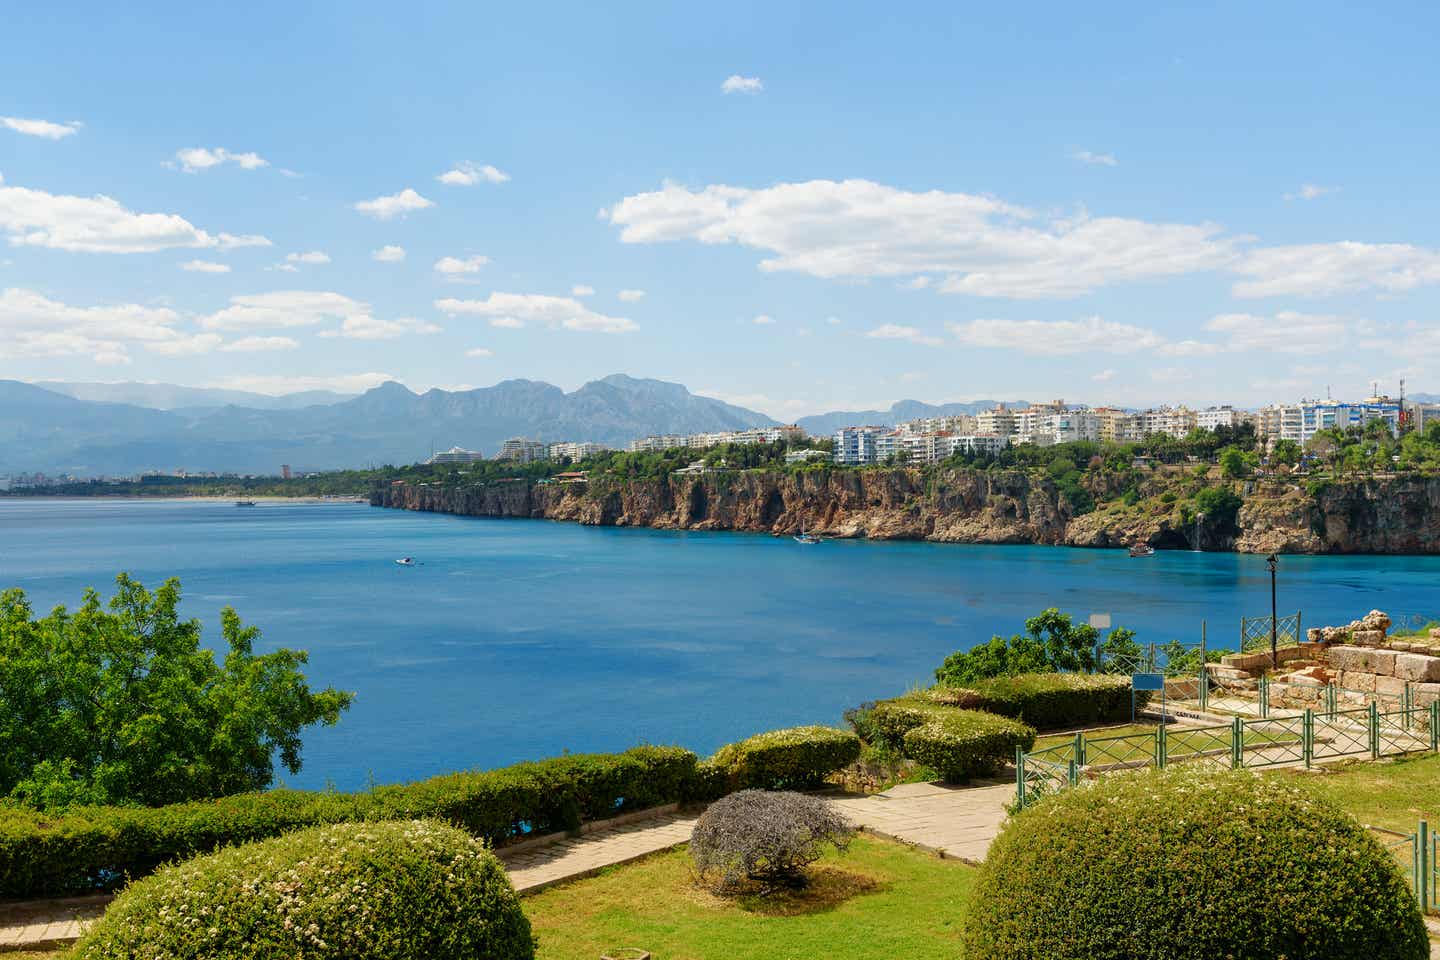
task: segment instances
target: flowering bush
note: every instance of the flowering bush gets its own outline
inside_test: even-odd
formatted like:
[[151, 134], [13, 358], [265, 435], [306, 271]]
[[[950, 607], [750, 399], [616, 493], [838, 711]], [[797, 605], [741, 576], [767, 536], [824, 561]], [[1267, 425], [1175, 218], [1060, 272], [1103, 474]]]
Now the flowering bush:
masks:
[[126, 890], [71, 953], [73, 960], [277, 960], [281, 958], [395, 960], [528, 960], [535, 955], [531, 929], [502, 866], [484, 844], [459, 830], [429, 820], [324, 826], [238, 847], [164, 868]]
[[[1082, 726], [1099, 722], [1116, 722], [1129, 719], [1132, 710], [1130, 677], [1116, 675], [1039, 673], [994, 678], [957, 687], [940, 685], [926, 692], [927, 698], [934, 702], [981, 710], [1019, 719], [1040, 729]], [[1134, 709], [1143, 710], [1149, 701], [1150, 693], [1136, 694]]]
[[1391, 855], [1361, 825], [1338, 808], [1285, 781], [1249, 773], [1216, 774], [1184, 767], [1107, 777], [1051, 797], [1011, 818], [993, 843], [975, 884], [964, 930], [964, 955], [971, 960], [1015, 960], [1039, 957], [1144, 960], [1214, 960], [1230, 956], [1250, 960], [1422, 960], [1430, 955], [1426, 933], [1414, 898]]
[[689, 849], [699, 875], [718, 891], [731, 891], [752, 880], [766, 890], [804, 885], [806, 868], [820, 858], [827, 848], [846, 849], [855, 830], [833, 806], [821, 798], [785, 791], [772, 792], [750, 789], [732, 794], [710, 805], [695, 824]]
[[1019, 721], [979, 711], [947, 709], [933, 719], [908, 731], [904, 737], [904, 755], [935, 770], [947, 782], [962, 782], [992, 773], [1006, 762], [1013, 759], [1017, 748], [1028, 750], [1034, 745], [1035, 730]]

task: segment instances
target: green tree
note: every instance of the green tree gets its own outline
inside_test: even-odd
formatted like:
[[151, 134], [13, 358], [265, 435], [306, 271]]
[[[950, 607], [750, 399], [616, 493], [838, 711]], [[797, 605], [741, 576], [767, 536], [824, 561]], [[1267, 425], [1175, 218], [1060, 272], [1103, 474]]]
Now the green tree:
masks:
[[125, 574], [118, 576], [116, 594], [106, 605], [92, 588], [74, 613], [62, 607], [37, 620], [22, 590], [0, 593], [0, 773], [0, 793], [45, 809], [80, 802], [157, 805], [263, 788], [273, 781], [275, 756], [291, 774], [301, 770], [301, 730], [317, 723], [334, 725], [354, 694], [328, 689], [313, 693], [300, 669], [309, 659], [304, 651], [283, 649], [257, 656], [253, 649], [260, 630], [243, 625], [232, 608], [222, 610], [222, 634], [227, 650], [221, 662], [200, 645], [201, 623], [179, 618], [180, 584], [173, 578], [152, 593]]
[[1250, 469], [1249, 459], [1243, 451], [1234, 446], [1226, 448], [1220, 452], [1219, 459], [1223, 475], [1230, 479], [1238, 479], [1248, 476]]
[[1277, 464], [1293, 467], [1299, 463], [1303, 452], [1299, 444], [1293, 440], [1284, 438], [1277, 441], [1272, 449], [1270, 459]]
[[[949, 655], [935, 674], [938, 682], [958, 685], [994, 677], [1039, 672], [1092, 672], [1095, 668], [1095, 650], [1100, 638], [1099, 631], [1087, 624], [1073, 622], [1071, 616], [1052, 607], [1025, 621], [1026, 632], [1007, 638], [997, 635], [987, 642], [968, 651], [958, 651]], [[1109, 635], [1116, 644], [1133, 643], [1134, 633], [1124, 628], [1117, 628]]]

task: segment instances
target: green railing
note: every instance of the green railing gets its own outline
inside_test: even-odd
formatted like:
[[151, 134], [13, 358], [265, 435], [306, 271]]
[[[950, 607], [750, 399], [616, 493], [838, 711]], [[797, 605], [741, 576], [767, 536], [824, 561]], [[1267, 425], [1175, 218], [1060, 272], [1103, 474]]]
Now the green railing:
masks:
[[1017, 801], [1021, 807], [1109, 772], [1144, 767], [1165, 768], [1176, 763], [1203, 763], [1216, 768], [1233, 769], [1313, 764], [1354, 756], [1378, 757], [1421, 752], [1440, 752], [1440, 702], [1384, 711], [1374, 701], [1363, 707], [1344, 710], [1307, 710], [1297, 713], [1254, 718], [1234, 717], [1229, 724], [1172, 728], [1164, 724], [1144, 733], [1087, 735], [1083, 732], [1039, 750], [1015, 752]]
[[[1247, 653], [1270, 649], [1272, 617], [1268, 616], [1260, 617], [1242, 617], [1241, 628], [1241, 653]], [[1302, 629], [1301, 612], [1292, 615], [1274, 618], [1276, 647], [1298, 645], [1304, 638]]]
[[1406, 833], [1368, 825], [1369, 830], [1380, 835], [1382, 844], [1395, 855], [1413, 890], [1422, 914], [1440, 909], [1440, 864], [1436, 861], [1440, 852], [1440, 836], [1430, 831], [1427, 821], [1420, 819], [1414, 832]]

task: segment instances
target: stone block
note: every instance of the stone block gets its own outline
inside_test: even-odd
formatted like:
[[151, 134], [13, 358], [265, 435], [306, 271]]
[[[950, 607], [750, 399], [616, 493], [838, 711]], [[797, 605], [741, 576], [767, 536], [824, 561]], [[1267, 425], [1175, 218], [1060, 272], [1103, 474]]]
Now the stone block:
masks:
[[1361, 629], [1353, 632], [1352, 637], [1352, 642], [1360, 646], [1373, 647], [1377, 647], [1382, 645], [1385, 640], [1385, 632], [1378, 630], [1371, 630]]
[[1431, 628], [1429, 632], [1430, 639], [1440, 641], [1440, 626], [1435, 628]]
[[1375, 692], [1380, 694], [1403, 695], [1407, 682], [1399, 677], [1379, 675], [1375, 679]]
[[1440, 658], [1421, 654], [1407, 653], [1397, 655], [1394, 671], [1396, 676], [1405, 680], [1419, 682], [1440, 682]]
[[1409, 652], [1412, 648], [1411, 642], [1400, 640], [1390, 640], [1388, 643], [1388, 648], [1402, 652]]
[[1374, 692], [1376, 679], [1374, 674], [1366, 671], [1352, 670], [1345, 670], [1340, 673], [1339, 685], [1344, 689], [1362, 692]]
[[1412, 690], [1414, 706], [1424, 707], [1440, 700], [1440, 683], [1416, 683]]
[[1306, 630], [1307, 641], [1313, 643], [1325, 643], [1325, 635], [1322, 628], [1311, 627]]
[[1378, 610], [1373, 610], [1358, 622], [1363, 629], [1377, 631], [1384, 633], [1388, 630], [1392, 623], [1391, 618], [1383, 612]]
[[1368, 650], [1346, 645], [1331, 647], [1326, 658], [1333, 670], [1347, 671], [1365, 669], [1368, 665]]
[[1376, 649], [1369, 651], [1369, 668], [1379, 676], [1394, 676], [1396, 669], [1396, 657], [1402, 654], [1386, 649]]

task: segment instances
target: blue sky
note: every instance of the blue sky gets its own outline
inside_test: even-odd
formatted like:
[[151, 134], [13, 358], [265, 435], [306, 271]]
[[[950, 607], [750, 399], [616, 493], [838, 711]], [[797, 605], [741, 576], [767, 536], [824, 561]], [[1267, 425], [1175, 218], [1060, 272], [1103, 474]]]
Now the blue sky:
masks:
[[1439, 390], [1440, 208], [1434, 181], [1440, 133], [1433, 121], [1439, 12], [1427, 4], [1390, 4], [1380, 13], [1314, 2], [1194, 6], [1032, 4], [1019, 13], [916, 4], [880, 11], [872, 4], [439, 5], [254, 3], [238, 6], [33, 5], [7, 12], [0, 92], [0, 378], [156, 381], [262, 389], [361, 388], [392, 377], [414, 388], [484, 386], [513, 376], [571, 387], [615, 371], [664, 378], [783, 417], [900, 400], [1063, 397], [1082, 402], [1244, 404], [1382, 389]]

